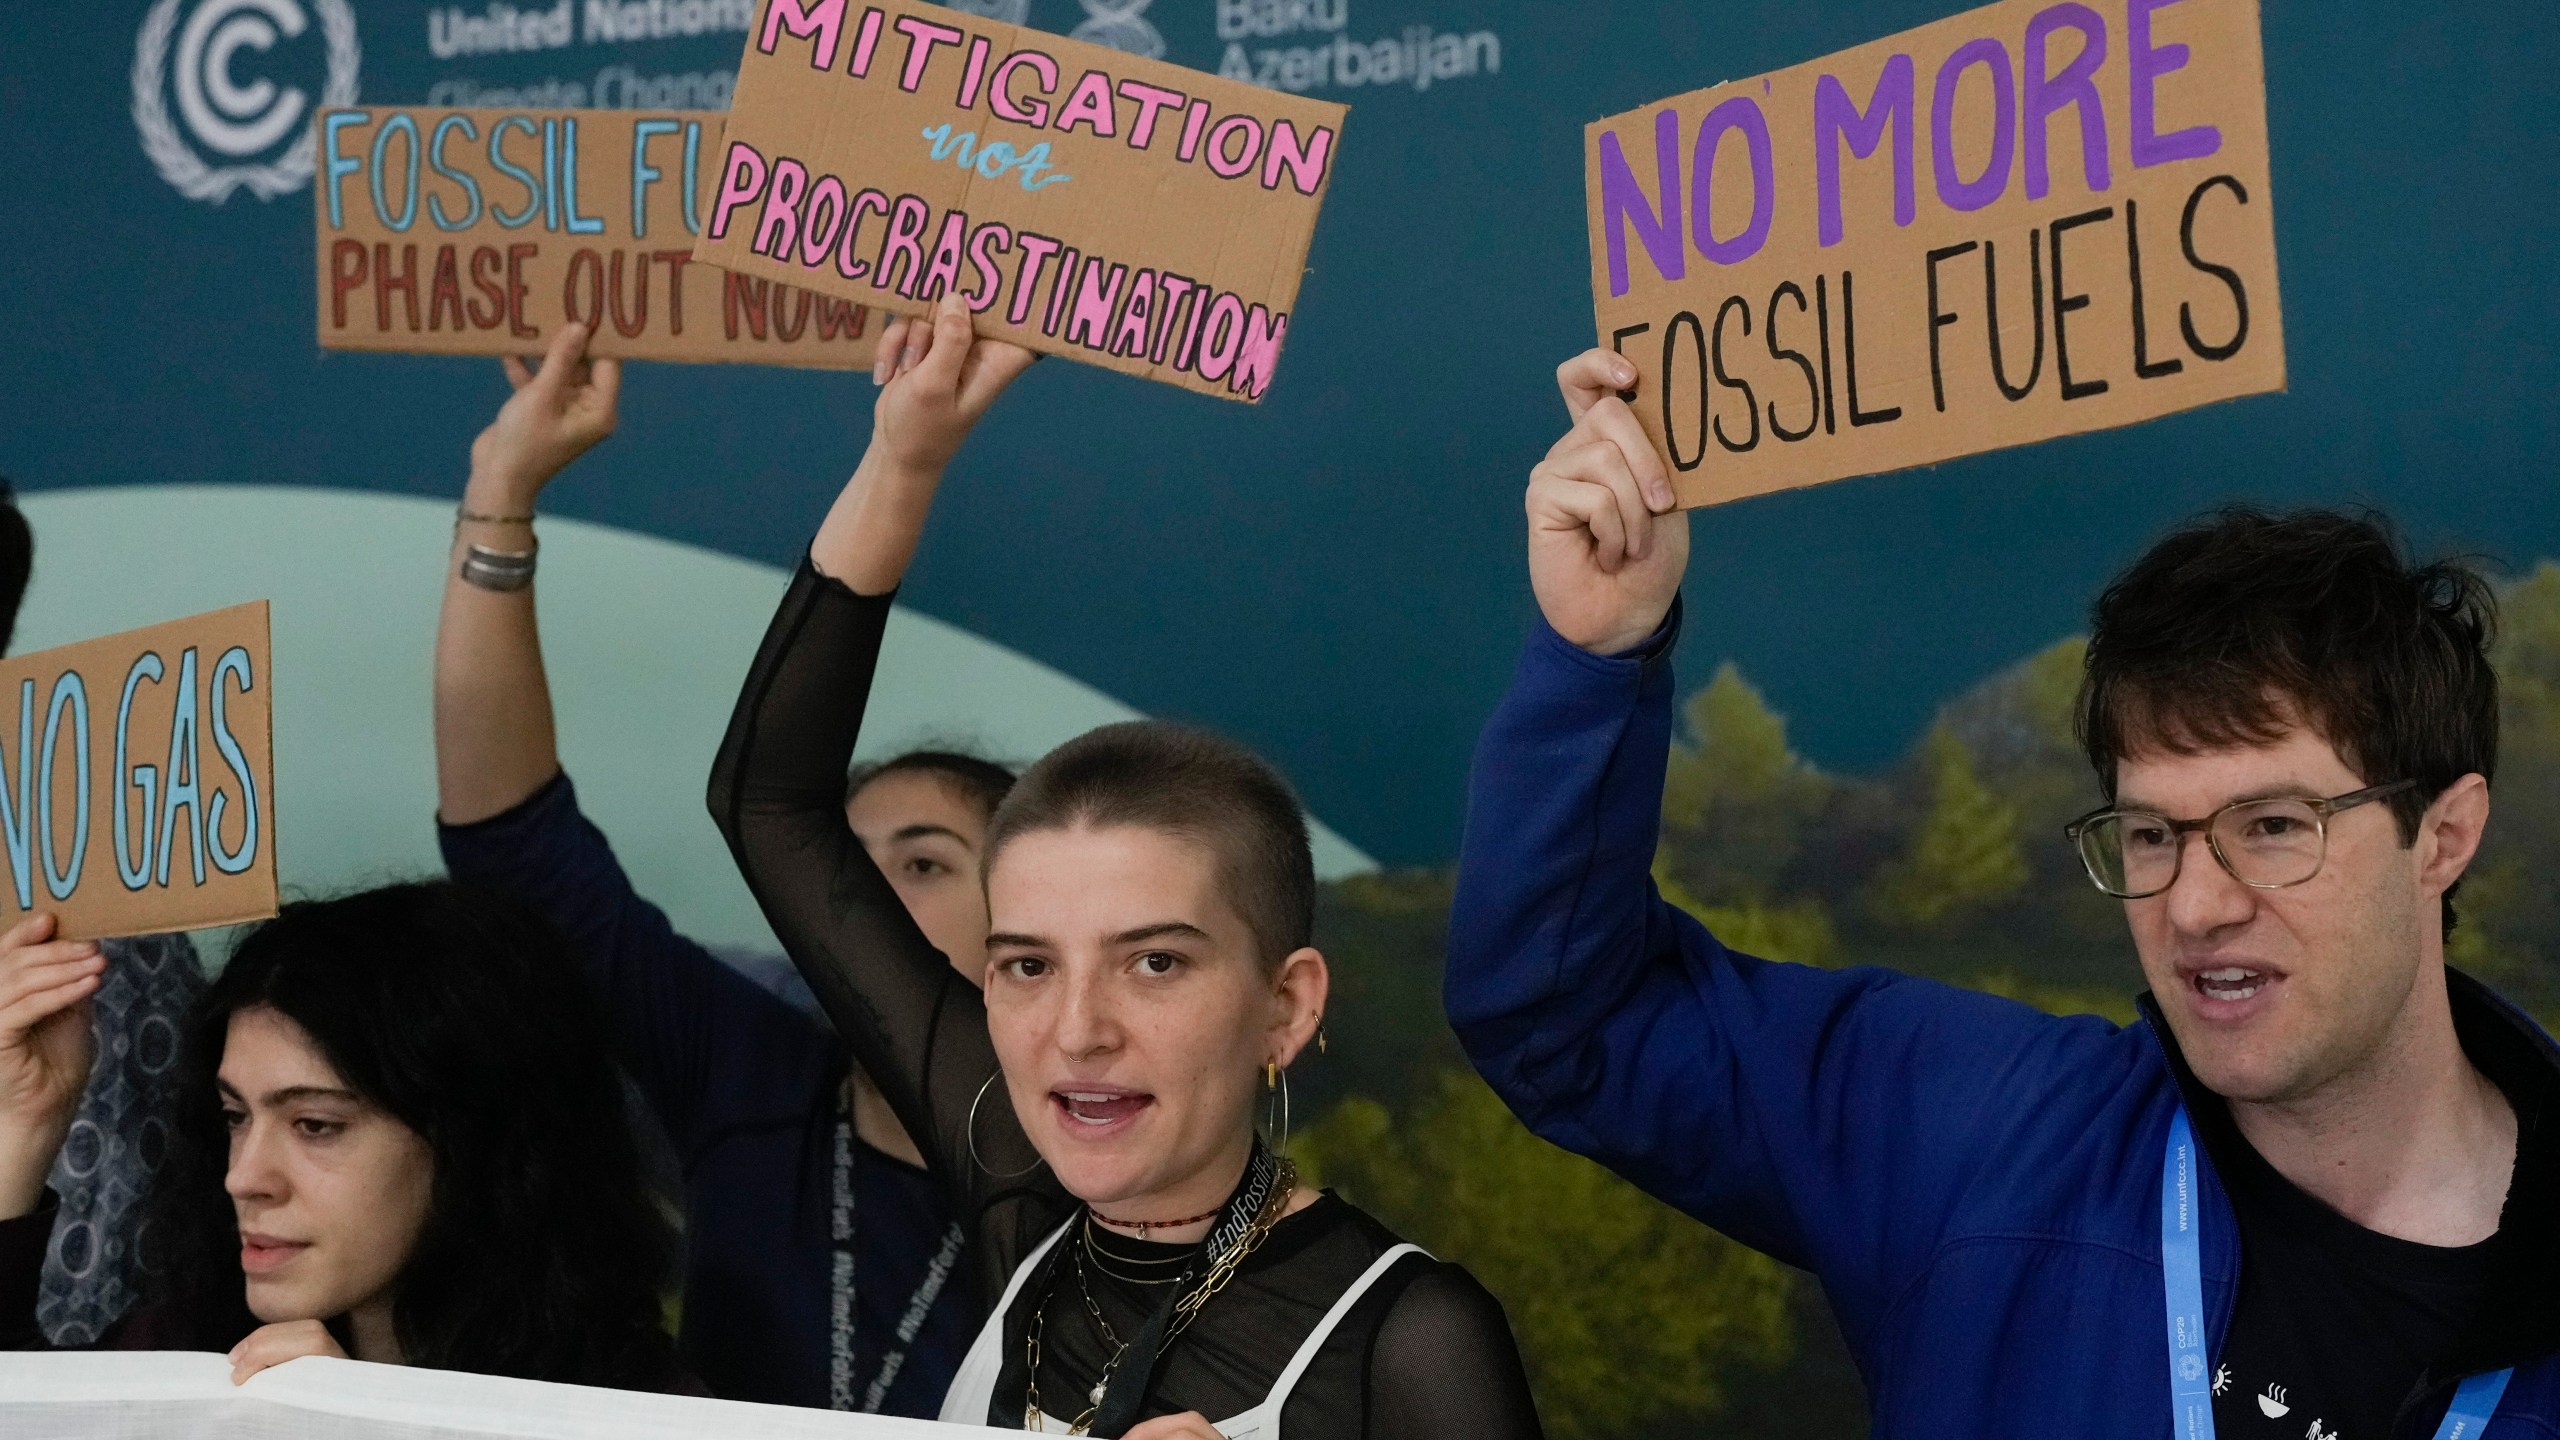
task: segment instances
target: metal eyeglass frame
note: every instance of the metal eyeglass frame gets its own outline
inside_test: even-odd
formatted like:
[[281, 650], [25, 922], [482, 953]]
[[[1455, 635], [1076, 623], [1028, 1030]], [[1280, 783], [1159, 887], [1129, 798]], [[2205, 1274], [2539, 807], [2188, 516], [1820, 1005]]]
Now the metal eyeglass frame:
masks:
[[[2326, 864], [2326, 822], [2337, 814], [2412, 788], [2419, 782], [2407, 778], [2327, 798], [2264, 796], [2231, 802], [2200, 819], [2182, 820], [2149, 811], [2104, 807], [2072, 820], [2063, 827], [2094, 886], [2111, 897], [2125, 899], [2152, 898], [2173, 887], [2182, 872], [2186, 835], [2202, 831], [2216, 862], [2239, 883], [2254, 889], [2278, 889], [2309, 882]], [[2241, 874], [2224, 853], [2213, 828], [2221, 817], [2235, 809], [2289, 799], [2311, 810], [2318, 828], [2322, 855], [2311, 871], [2298, 879], [2270, 884], [2251, 881]], [[2157, 888], [2128, 894], [2110, 887], [2099, 874], [2082, 838], [2091, 827], [2104, 819], [2141, 814], [2170, 825], [2178, 842], [2168, 879]]]

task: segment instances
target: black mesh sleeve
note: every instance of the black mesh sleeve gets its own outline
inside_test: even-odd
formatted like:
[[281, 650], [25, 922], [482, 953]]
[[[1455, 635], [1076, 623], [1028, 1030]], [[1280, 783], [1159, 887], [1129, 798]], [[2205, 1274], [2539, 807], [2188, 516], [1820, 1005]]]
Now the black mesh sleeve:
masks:
[[[1053, 1202], [1056, 1193], [998, 1084], [978, 1109], [974, 1161], [969, 1136], [973, 1100], [997, 1069], [981, 995], [927, 939], [845, 821], [843, 783], [862, 723], [893, 596], [860, 596], [802, 560], [746, 680], [710, 777], [708, 805], [763, 913], [846, 1042], [900, 1119], [978, 1240], [981, 1266], [1000, 1278], [1021, 1252], [1023, 1229], [1038, 1219], [1004, 1203], [1014, 1197]], [[1054, 1214], [1054, 1202], [1031, 1209]]]
[[1462, 1267], [1441, 1263], [1419, 1274], [1396, 1299], [1373, 1338], [1370, 1362], [1366, 1434], [1377, 1440], [1541, 1440], [1542, 1432], [1525, 1369], [1500, 1303]]

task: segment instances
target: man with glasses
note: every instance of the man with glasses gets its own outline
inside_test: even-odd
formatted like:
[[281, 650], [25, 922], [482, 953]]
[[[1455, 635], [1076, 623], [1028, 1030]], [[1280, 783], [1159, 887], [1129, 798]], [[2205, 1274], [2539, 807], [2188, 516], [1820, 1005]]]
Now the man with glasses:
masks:
[[2098, 600], [2077, 717], [2105, 804], [2068, 827], [2091, 880], [2122, 902], [2148, 988], [2135, 1026], [2066, 1017], [1884, 971], [1778, 966], [1727, 950], [1650, 884], [1674, 693], [1670, 666], [1689, 523], [1619, 390], [1635, 377], [1616, 355], [1594, 350], [1558, 372], [1575, 425], [1531, 474], [1530, 575], [1544, 618], [1478, 751], [1447, 965], [1450, 1018], [1479, 1068], [1528, 1124], [1740, 1240], [1819, 1275], [1868, 1383], [1879, 1437], [2131, 1436], [2491, 1440], [2560, 1435], [2560, 1049], [2509, 1003], [2444, 964], [2455, 890], [2486, 827], [2498, 729], [2487, 587], [2460, 565], [2413, 566], [2379, 523], [2332, 513], [2221, 512], [2174, 533], [2139, 560]]

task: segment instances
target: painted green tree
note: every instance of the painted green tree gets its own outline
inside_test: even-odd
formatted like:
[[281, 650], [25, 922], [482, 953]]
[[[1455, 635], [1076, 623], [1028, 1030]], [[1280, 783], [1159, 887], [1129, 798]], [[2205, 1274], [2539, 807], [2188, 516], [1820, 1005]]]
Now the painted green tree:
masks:
[[1839, 940], [1829, 914], [1819, 900], [1804, 898], [1783, 904], [1751, 900], [1725, 905], [1709, 905], [1698, 900], [1657, 862], [1656, 887], [1666, 901], [1696, 918], [1726, 947], [1761, 959], [1826, 967], [1838, 963]]
[[2447, 959], [2541, 1013], [2560, 1011], [2560, 890], [2550, 880], [2560, 869], [2560, 566], [2546, 561], [2526, 577], [2502, 588], [2499, 632], [2493, 655], [2500, 682], [2500, 756], [2492, 787], [2492, 816], [2482, 849], [2455, 899], [2459, 923], [2448, 942]]
[[1674, 743], [1667, 764], [1662, 812], [1668, 872], [1687, 892], [1713, 904], [1774, 900], [1806, 834], [1818, 821], [1830, 797], [1832, 783], [1789, 749], [1785, 722], [1729, 662], [1682, 709], [1688, 736]]
[[1947, 724], [1934, 726], [1922, 743], [1921, 767], [1927, 783], [1928, 806], [1910, 835], [1906, 851], [1878, 870], [1868, 907], [1884, 923], [1925, 932], [1941, 931], [1957, 926], [2015, 894], [2030, 877], [2021, 846], [2017, 808], [1981, 782], [1970, 749]]
[[1461, 1261], [1501, 1300], [1529, 1367], [1546, 1432], [1560, 1440], [1599, 1440], [1634, 1434], [1649, 1423], [1713, 1413], [1733, 1371], [1783, 1366], [1792, 1354], [1791, 1271], [1653, 1200], [1600, 1167], [1533, 1137], [1475, 1076], [1450, 1072], [1424, 1102], [1401, 1119], [1373, 1101], [1350, 1100], [1302, 1136], [1292, 1150], [1313, 1174], [1435, 1254]]

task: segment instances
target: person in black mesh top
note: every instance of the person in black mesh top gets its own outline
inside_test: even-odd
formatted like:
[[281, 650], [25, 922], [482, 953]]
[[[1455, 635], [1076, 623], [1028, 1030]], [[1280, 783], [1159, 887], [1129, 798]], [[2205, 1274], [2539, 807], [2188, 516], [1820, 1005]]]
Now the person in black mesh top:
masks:
[[1146, 721], [1102, 728], [1031, 767], [998, 812], [986, 843], [990, 967], [983, 993], [945, 963], [840, 817], [840, 784], [860, 728], [886, 618], [944, 468], [972, 425], [1032, 356], [1005, 343], [973, 339], [967, 311], [949, 305], [934, 321], [894, 321], [882, 336], [873, 439], [790, 586], [751, 670], [710, 779], [710, 808], [776, 933], [951, 1195], [992, 1313], [944, 1403], [943, 1420], [1148, 1440], [1533, 1439], [1541, 1433], [1521, 1361], [1498, 1302], [1460, 1267], [1428, 1257], [1340, 1198], [1308, 1189], [1258, 1138], [1257, 1122], [1288, 1064], [1320, 1033], [1329, 972], [1310, 942], [1314, 885], [1303, 812], [1276, 773], [1239, 746], [1196, 730]]

